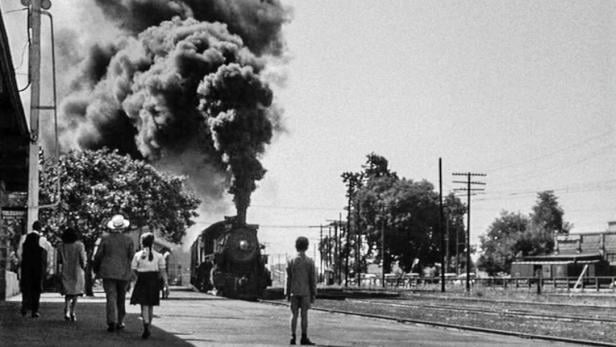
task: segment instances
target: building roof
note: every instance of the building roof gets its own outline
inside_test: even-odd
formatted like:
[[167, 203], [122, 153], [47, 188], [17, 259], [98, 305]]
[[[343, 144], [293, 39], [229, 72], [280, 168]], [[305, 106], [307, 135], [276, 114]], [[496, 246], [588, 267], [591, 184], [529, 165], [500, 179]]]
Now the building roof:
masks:
[[515, 264], [569, 264], [574, 263], [581, 264], [596, 263], [601, 261], [604, 259], [600, 253], [588, 253], [586, 254], [562, 254], [548, 255], [526, 256], [519, 260], [512, 263]]
[[2, 16], [0, 14], [0, 180], [5, 182], [6, 190], [10, 192], [27, 191], [28, 164], [29, 131], [19, 93], [14, 71], [7, 33]]

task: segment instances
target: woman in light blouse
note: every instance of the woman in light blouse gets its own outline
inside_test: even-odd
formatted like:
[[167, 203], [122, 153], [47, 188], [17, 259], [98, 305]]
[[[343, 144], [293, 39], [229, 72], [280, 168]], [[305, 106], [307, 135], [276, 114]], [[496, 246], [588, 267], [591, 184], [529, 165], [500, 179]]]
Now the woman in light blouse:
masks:
[[150, 335], [150, 326], [153, 316], [153, 306], [158, 306], [160, 302], [159, 298], [160, 284], [160, 278], [162, 277], [164, 287], [168, 289], [168, 280], [166, 272], [166, 266], [164, 258], [160, 253], [153, 250], [152, 248], [154, 241], [154, 234], [149, 232], [141, 235], [141, 242], [143, 249], [134, 255], [131, 265], [131, 269], [135, 272], [137, 279], [130, 302], [132, 305], [141, 304], [141, 312], [144, 328], [142, 338], [147, 339]]

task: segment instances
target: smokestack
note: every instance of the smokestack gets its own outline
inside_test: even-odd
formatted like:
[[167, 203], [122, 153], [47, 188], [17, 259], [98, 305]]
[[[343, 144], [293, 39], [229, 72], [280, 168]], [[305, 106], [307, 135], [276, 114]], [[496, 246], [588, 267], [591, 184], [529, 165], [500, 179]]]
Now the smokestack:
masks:
[[62, 139], [65, 148], [96, 149], [106, 147], [146, 160], [160, 168], [187, 175], [203, 201], [212, 203], [221, 197], [220, 186], [232, 195], [240, 222], [245, 223], [251, 194], [266, 172], [259, 161], [278, 126], [281, 109], [273, 101], [273, 93], [262, 74], [270, 60], [279, 56], [285, 51], [280, 29], [288, 19], [289, 11], [276, 0], [93, 0], [107, 20], [115, 25], [123, 34], [113, 42], [98, 42], [89, 48], [80, 50], [63, 47], [66, 52], [85, 52], [77, 71], [64, 74], [75, 78], [65, 84], [69, 90], [61, 105]]

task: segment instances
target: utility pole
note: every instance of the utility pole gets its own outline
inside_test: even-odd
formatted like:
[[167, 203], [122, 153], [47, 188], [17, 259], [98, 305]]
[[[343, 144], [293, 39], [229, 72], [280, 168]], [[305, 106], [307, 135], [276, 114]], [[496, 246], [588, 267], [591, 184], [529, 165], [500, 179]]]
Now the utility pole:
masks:
[[320, 251], [319, 255], [320, 261], [320, 271], [319, 271], [321, 279], [324, 279], [323, 262], [323, 252], [324, 248], [323, 241], [323, 226], [324, 225], [320, 224], [320, 240], [319, 245]]
[[356, 228], [356, 268], [357, 286], [360, 287], [361, 285], [361, 253], [360, 255], [361, 249], [361, 243], [360, 220], [360, 205], [358, 201], [356, 209], [357, 213]]
[[441, 292], [445, 292], [445, 241], [443, 223], [443, 208], [442, 185], [442, 160], [443, 159], [439, 158], [439, 209], [440, 213], [439, 218], [439, 231], [441, 240], [441, 247], [440, 251], [441, 255]]
[[30, 116], [30, 131], [28, 183], [27, 222], [27, 231], [32, 232], [32, 223], [38, 219], [39, 193], [39, 134], [40, 78], [41, 54], [41, 0], [29, 0], [28, 20], [31, 39], [29, 50], [29, 78], [31, 85]]
[[350, 243], [351, 220], [351, 201], [352, 203], [351, 195], [349, 195], [348, 203], [347, 220], [346, 240], [345, 249], [345, 287], [349, 286], [348, 285], [349, 262], [350, 250], [351, 250]]
[[459, 268], [459, 244], [460, 246], [459, 238], [460, 230], [457, 228], [455, 228], [456, 236], [456, 250], [455, 248], [456, 256], [456, 275], [458, 276], [460, 275]]
[[382, 219], [381, 224], [382, 222], [381, 239], [381, 245], [382, 265], [382, 275], [381, 277], [382, 287], [385, 288], [385, 210], [383, 205], [382, 208]]
[[340, 258], [342, 251], [342, 241], [344, 229], [342, 223], [342, 213], [339, 213], [339, 219], [338, 223], [340, 230], [338, 242], [338, 257], [339, 261], [338, 272], [338, 284], [341, 285], [342, 279], [342, 265], [343, 265], [341, 257]]
[[445, 271], [446, 273], [448, 269], [449, 271], [450, 259], [450, 244], [449, 223], [449, 211], [445, 210], [445, 245], [446, 243], [445, 250], [445, 260], [446, 264], [445, 267]]
[[332, 239], [332, 235], [331, 224], [328, 225], [328, 230], [327, 249], [327, 267], [329, 271], [328, 272], [328, 278], [329, 276], [329, 272], [333, 271], [332, 270], [331, 264], [333, 263], [331, 262], [332, 256], [332, 248], [331, 250], [332, 242], [331, 244]]
[[453, 183], [459, 183], [466, 184], [468, 188], [462, 188], [454, 189], [454, 191], [467, 191], [467, 222], [466, 245], [466, 291], [470, 293], [470, 267], [471, 263], [470, 254], [471, 251], [470, 246], [470, 238], [471, 204], [471, 195], [472, 191], [484, 191], [484, 188], [471, 188], [471, 184], [478, 185], [486, 185], [486, 182], [471, 181], [471, 177], [479, 176], [480, 177], [484, 177], [488, 175], [481, 173], [474, 173], [469, 172], [465, 173], [453, 173], [452, 176], [466, 176], [468, 181], [453, 181]]
[[339, 257], [338, 248], [338, 225], [336, 221], [334, 221], [334, 251], [333, 260], [334, 278], [337, 282], [338, 280], [338, 261]]

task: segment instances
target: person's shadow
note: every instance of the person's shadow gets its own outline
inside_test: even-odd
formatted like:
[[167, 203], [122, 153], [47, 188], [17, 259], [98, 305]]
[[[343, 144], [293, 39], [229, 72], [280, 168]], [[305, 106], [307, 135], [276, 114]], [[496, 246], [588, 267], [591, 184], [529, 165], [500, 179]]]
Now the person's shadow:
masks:
[[62, 296], [57, 297], [47, 298], [40, 306], [40, 318], [32, 318], [29, 311], [24, 318], [20, 313], [21, 300], [13, 300], [0, 302], [0, 340], [3, 346], [129, 346], [137, 344], [146, 344], [150, 346], [194, 346], [171, 332], [167, 332], [157, 327], [155, 321], [151, 328], [151, 336], [147, 339], [141, 339], [143, 325], [138, 314], [128, 314], [125, 318], [125, 329], [111, 333], [106, 331], [105, 302], [98, 297], [96, 301], [91, 298], [81, 298], [77, 305], [76, 316], [77, 320], [73, 322], [64, 320], [63, 315], [64, 302]]

